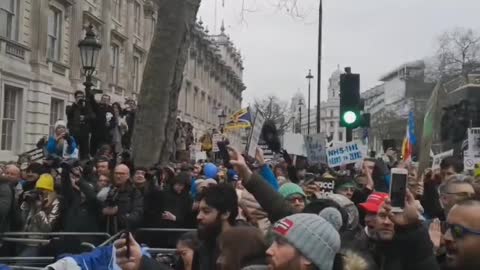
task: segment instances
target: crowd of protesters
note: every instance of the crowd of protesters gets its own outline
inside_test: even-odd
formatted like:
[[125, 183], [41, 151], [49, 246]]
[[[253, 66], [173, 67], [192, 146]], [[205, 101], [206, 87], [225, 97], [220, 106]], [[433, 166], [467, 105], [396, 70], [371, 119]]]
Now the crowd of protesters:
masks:
[[[454, 157], [444, 158], [439, 169], [419, 172], [416, 163], [402, 161], [389, 149], [386, 158], [367, 158], [356, 166], [337, 168], [300, 164], [286, 152], [274, 160], [266, 161], [260, 147], [254, 157], [248, 157], [224, 143], [219, 143], [221, 160], [213, 161], [171, 163], [147, 168], [135, 166], [128, 156], [118, 154], [129, 148], [135, 107], [131, 102], [124, 111], [119, 104], [109, 105], [108, 96], [103, 96], [100, 103], [91, 102], [94, 106], [86, 106], [83, 93], [76, 92], [76, 102], [67, 110], [68, 122], [59, 121], [55, 126], [55, 132], [46, 145], [48, 154], [42, 163], [19, 164], [13, 163], [0, 167], [0, 232], [106, 232], [111, 235], [124, 230], [132, 232], [115, 242], [116, 264], [125, 270], [152, 269], [183, 269], [187, 270], [234, 269], [299, 269], [303, 270], [362, 269], [398, 270], [423, 269], [446, 269], [459, 270], [480, 269], [480, 257], [476, 256], [480, 247], [480, 175], [470, 175], [464, 170], [462, 161]], [[153, 258], [139, 245], [145, 241], [133, 236], [137, 228], [190, 228], [195, 230], [179, 237], [171, 235], [146, 237], [151, 246], [176, 245], [178, 260], [169, 263]], [[391, 168], [404, 168], [408, 170], [408, 191], [402, 213], [393, 212], [388, 194]], [[52, 251], [35, 242], [25, 245], [14, 245], [0, 240], [1, 256], [16, 255], [26, 257], [42, 256]], [[324, 194], [318, 184], [327, 178], [334, 181], [334, 194]], [[79, 235], [78, 241], [98, 244], [98, 240]], [[42, 235], [32, 235], [28, 238], [43, 239]], [[90, 119], [89, 112], [96, 116]]]

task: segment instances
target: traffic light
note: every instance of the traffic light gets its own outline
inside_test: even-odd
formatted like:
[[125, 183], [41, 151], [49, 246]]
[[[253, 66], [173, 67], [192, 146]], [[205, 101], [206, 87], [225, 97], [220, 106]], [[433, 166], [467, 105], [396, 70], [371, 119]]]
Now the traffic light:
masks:
[[361, 111], [362, 103], [360, 97], [360, 75], [351, 73], [349, 68], [345, 68], [346, 73], [340, 75], [340, 126], [350, 128], [354, 128], [359, 127], [362, 121]]

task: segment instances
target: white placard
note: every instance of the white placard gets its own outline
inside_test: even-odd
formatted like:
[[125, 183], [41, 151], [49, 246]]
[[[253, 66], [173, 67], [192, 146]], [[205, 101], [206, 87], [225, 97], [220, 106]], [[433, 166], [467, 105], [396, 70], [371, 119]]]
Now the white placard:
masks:
[[200, 160], [207, 160], [207, 155], [205, 151], [201, 151], [203, 152], [196, 152], [195, 155], [195, 162], [199, 161]]
[[223, 135], [219, 133], [215, 133], [217, 134], [213, 134], [212, 139], [212, 151], [214, 152], [218, 152], [220, 151], [218, 147], [218, 142], [224, 141], [223, 140]]
[[469, 128], [468, 131], [468, 150], [469, 156], [476, 156], [480, 155], [480, 128]]
[[362, 149], [357, 142], [352, 142], [344, 144], [338, 145], [326, 149], [327, 157], [328, 164], [330, 168], [353, 163], [363, 160], [364, 156]]
[[264, 116], [263, 115], [260, 110], [257, 109], [255, 115], [253, 127], [251, 132], [248, 149], [247, 153], [250, 156], [255, 158], [256, 148], [258, 145], [260, 139], [261, 133], [265, 120]]
[[435, 170], [440, 168], [440, 164], [442, 160], [448, 157], [454, 156], [453, 155], [454, 152], [452, 148], [451, 150], [447, 151], [444, 152], [437, 155], [434, 155], [433, 157], [432, 170]]
[[306, 135], [304, 136], [305, 146], [307, 153], [307, 157], [310, 164], [326, 163], [326, 155], [325, 138], [323, 134], [314, 134], [312, 135]]
[[302, 134], [286, 133], [283, 137], [283, 148], [290, 154], [307, 157], [307, 152], [305, 146], [304, 138]]

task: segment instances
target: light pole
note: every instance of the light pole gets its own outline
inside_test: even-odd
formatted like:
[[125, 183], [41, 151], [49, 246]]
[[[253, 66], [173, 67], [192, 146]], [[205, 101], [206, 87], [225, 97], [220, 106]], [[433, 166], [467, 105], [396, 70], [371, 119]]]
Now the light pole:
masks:
[[308, 81], [308, 93], [307, 118], [308, 123], [307, 128], [307, 134], [310, 135], [310, 114], [311, 96], [311, 79], [313, 79], [314, 78], [312, 74], [310, 69], [309, 72], [306, 78]]
[[227, 117], [227, 115], [225, 113], [225, 109], [224, 111], [223, 109], [220, 115], [218, 115], [220, 126], [220, 131], [222, 135], [224, 131], [225, 122]]
[[319, 17], [318, 38], [318, 51], [317, 82], [317, 108], [316, 117], [317, 133], [320, 133], [320, 129], [321, 109], [321, 71], [322, 65], [321, 61], [322, 57], [322, 29], [323, 17], [323, 4], [322, 0], [320, 0], [319, 13]]
[[97, 40], [96, 35], [91, 24], [90, 24], [87, 30], [85, 38], [79, 42], [78, 47], [79, 47], [83, 70], [86, 77], [86, 81], [84, 82], [85, 90], [85, 94], [88, 98], [92, 94], [91, 92], [93, 84], [92, 79], [93, 75], [95, 71], [99, 52], [103, 45]]
[[303, 105], [303, 101], [301, 98], [299, 101], [299, 127], [298, 132], [301, 133], [302, 125], [302, 107], [304, 104]]

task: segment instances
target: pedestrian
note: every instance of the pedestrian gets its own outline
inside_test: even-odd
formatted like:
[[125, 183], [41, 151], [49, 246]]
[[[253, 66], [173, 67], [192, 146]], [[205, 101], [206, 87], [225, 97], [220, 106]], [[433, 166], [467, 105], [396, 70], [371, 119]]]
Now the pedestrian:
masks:
[[67, 123], [67, 127], [73, 137], [75, 137], [78, 143], [80, 159], [84, 160], [89, 158], [90, 150], [90, 144], [91, 122], [95, 117], [91, 108], [87, 104], [84, 93], [81, 91], [76, 91], [74, 94], [75, 100], [73, 104], [66, 107]]
[[198, 251], [200, 244], [196, 232], [189, 232], [182, 234], [179, 238], [177, 242], [176, 249], [177, 254], [180, 256], [179, 264], [175, 268], [175, 270], [193, 270], [193, 259], [194, 253]]

